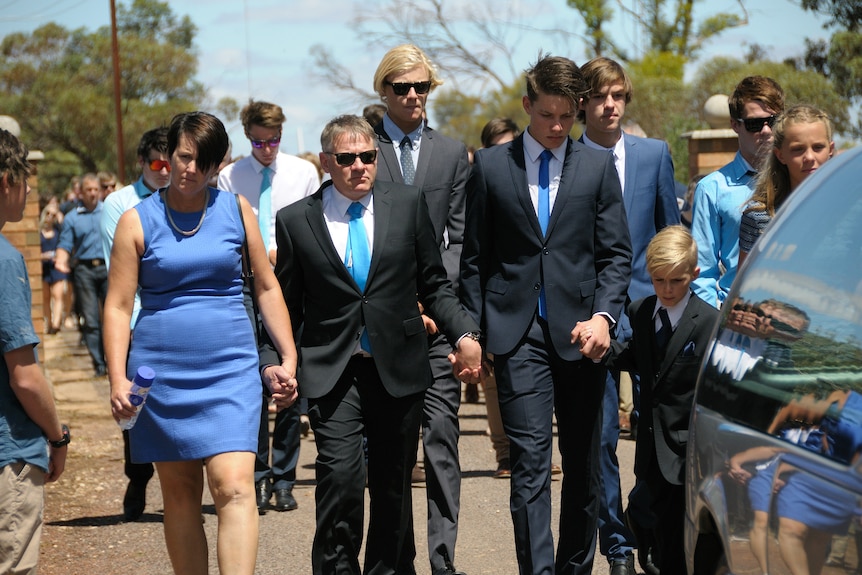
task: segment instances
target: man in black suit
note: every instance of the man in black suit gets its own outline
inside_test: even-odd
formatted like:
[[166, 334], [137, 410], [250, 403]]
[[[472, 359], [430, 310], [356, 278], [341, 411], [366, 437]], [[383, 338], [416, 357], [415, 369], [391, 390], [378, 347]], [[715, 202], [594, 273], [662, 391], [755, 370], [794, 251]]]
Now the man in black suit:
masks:
[[[468, 185], [467, 220], [462, 260], [461, 298], [487, 335], [487, 351], [493, 354], [503, 421], [510, 444], [512, 472], [510, 502], [520, 572], [525, 575], [590, 574], [595, 549], [599, 478], [598, 458], [605, 369], [591, 360], [600, 358], [610, 346], [610, 333], [622, 310], [630, 276], [632, 252], [619, 182], [612, 157], [572, 140], [568, 135], [575, 121], [579, 100], [588, 90], [577, 64], [566, 58], [543, 56], [526, 75], [527, 93], [522, 103], [531, 121], [526, 131], [513, 142], [478, 151]], [[551, 530], [551, 456], [554, 413], [564, 474], [556, 563]], [[582, 351], [571, 342], [571, 332], [579, 321], [594, 334]]]
[[[434, 131], [425, 124], [424, 113], [429, 95], [441, 82], [432, 63], [420, 48], [406, 43], [391, 49], [381, 60], [374, 77], [374, 87], [387, 107], [387, 112], [375, 128], [379, 142], [378, 181], [400, 182], [419, 187], [424, 195], [448, 277], [457, 286], [465, 216], [465, 188], [470, 169], [465, 145]], [[434, 317], [427, 313], [423, 316], [429, 335], [430, 362], [435, 383], [426, 391], [422, 421], [422, 435], [427, 488], [429, 557], [432, 575], [464, 575], [453, 566], [458, 526], [461, 476], [458, 451], [459, 431], [458, 413], [461, 397], [461, 382], [454, 377], [447, 356], [452, 347], [437, 329]]]
[[[364, 490], [367, 477], [362, 448], [363, 433], [368, 437], [367, 483], [372, 501], [364, 567], [365, 574], [413, 573], [414, 547], [410, 472], [416, 459], [416, 446], [425, 390], [432, 384], [425, 327], [417, 305], [417, 295], [456, 351], [449, 356], [460, 378], [478, 382], [481, 354], [476, 323], [463, 311], [445, 273], [426, 205], [418, 188], [394, 183], [376, 182], [376, 134], [362, 117], [342, 116], [331, 121], [321, 134], [321, 164], [332, 178], [313, 195], [279, 211], [276, 219], [277, 257], [275, 270], [299, 338], [300, 357], [299, 378], [301, 394], [309, 400], [309, 413], [317, 444], [316, 479], [317, 528], [312, 549], [313, 574], [360, 573], [358, 554], [362, 543]], [[284, 376], [272, 351], [264, 345], [261, 355], [264, 377], [278, 381]]]

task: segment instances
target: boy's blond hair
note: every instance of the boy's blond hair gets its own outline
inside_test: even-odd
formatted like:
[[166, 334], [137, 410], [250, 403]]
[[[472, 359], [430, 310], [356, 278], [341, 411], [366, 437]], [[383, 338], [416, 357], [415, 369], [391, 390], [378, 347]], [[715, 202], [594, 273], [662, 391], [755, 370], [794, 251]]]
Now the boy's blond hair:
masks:
[[651, 276], [662, 270], [683, 268], [693, 274], [697, 266], [697, 246], [696, 242], [688, 230], [683, 225], [673, 225], [664, 228], [655, 235], [648, 245], [646, 252], [646, 261], [647, 271]]

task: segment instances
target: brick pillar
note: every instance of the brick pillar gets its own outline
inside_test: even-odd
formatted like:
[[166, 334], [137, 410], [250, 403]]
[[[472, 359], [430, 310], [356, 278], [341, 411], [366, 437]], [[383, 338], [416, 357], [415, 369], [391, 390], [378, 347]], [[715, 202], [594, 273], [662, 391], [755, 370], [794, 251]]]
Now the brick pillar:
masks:
[[26, 264], [32, 291], [32, 299], [31, 316], [37, 333], [44, 334], [45, 329], [42, 287], [41, 247], [39, 227], [39, 216], [38, 165], [44, 158], [44, 153], [37, 151], [30, 151], [28, 158], [32, 166], [29, 182], [31, 190], [27, 198], [24, 214], [23, 221], [5, 224], [2, 232], [12, 245], [23, 254]]

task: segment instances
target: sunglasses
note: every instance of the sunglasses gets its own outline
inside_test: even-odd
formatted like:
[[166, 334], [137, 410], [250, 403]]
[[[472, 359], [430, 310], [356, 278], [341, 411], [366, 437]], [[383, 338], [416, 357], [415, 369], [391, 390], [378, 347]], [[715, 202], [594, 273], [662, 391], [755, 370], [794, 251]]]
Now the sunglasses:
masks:
[[375, 161], [377, 154], [377, 150], [370, 150], [358, 153], [335, 153], [327, 152], [327, 154], [334, 156], [337, 164], [344, 167], [348, 167], [353, 165], [357, 157], [358, 157], [363, 164], [370, 165]]
[[753, 133], [758, 133], [762, 130], [764, 125], [768, 125], [771, 129], [776, 120], [776, 115], [769, 115], [771, 116], [760, 118], [739, 118], [738, 121], [743, 123], [746, 131]]
[[389, 82], [384, 82], [392, 87], [393, 91], [396, 95], [403, 96], [407, 95], [412, 87], [418, 95], [429, 93], [431, 86], [431, 81], [424, 81], [422, 82], [399, 82], [395, 83]]
[[268, 140], [262, 140], [250, 139], [252, 146], [257, 149], [260, 149], [266, 146], [273, 148], [279, 147], [281, 136], [278, 136]]
[[155, 172], [159, 172], [163, 169], [166, 169], [169, 173], [171, 170], [170, 163], [166, 160], [151, 160], [149, 163], [149, 168]]

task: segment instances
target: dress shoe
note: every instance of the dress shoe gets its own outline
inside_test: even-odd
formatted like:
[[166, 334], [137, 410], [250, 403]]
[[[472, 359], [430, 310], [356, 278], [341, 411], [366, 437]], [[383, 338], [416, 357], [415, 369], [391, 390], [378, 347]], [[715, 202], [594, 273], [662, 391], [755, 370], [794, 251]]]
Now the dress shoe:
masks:
[[308, 415], [302, 414], [300, 417], [300, 433], [302, 438], [306, 438], [308, 436], [311, 429], [310, 420]]
[[276, 489], [274, 494], [275, 496], [275, 502], [272, 508], [277, 511], [288, 511], [298, 509], [298, 504], [292, 494], [292, 489]]
[[509, 459], [504, 459], [499, 462], [496, 470], [493, 475], [494, 478], [505, 479], [511, 478], [511, 468]]
[[129, 482], [123, 501], [123, 515], [125, 521], [130, 522], [138, 520], [144, 513], [146, 501], [146, 491], [147, 483], [133, 482]]
[[107, 375], [107, 370], [105, 366], [97, 366], [95, 369], [95, 376], [98, 377], [103, 377]]
[[634, 564], [634, 557], [632, 554], [628, 554], [625, 559], [621, 559], [611, 560], [609, 565], [610, 569], [609, 571], [610, 575], [636, 575]]
[[628, 439], [631, 435], [632, 430], [631, 426], [630, 415], [629, 413], [622, 411], [618, 411], [619, 433], [619, 437], [622, 439]]
[[269, 503], [272, 493], [272, 486], [269, 479], [262, 479], [255, 483], [256, 503], [260, 515], [265, 515], [269, 507]]

